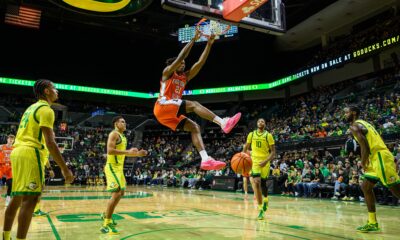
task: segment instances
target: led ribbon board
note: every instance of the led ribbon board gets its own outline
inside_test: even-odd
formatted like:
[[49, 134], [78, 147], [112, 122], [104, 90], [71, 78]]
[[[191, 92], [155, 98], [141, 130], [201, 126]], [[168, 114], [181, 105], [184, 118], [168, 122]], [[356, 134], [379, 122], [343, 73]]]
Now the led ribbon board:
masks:
[[[271, 83], [248, 85], [238, 86], [224, 87], [203, 89], [187, 90], [184, 91], [184, 95], [197, 95], [210, 94], [223, 93], [236, 92], [247, 91], [260, 90], [271, 89], [284, 84], [290, 82], [299, 78], [298, 75], [292, 75], [292, 76], [281, 79]], [[73, 91], [78, 92], [83, 92], [97, 94], [104, 94], [108, 95], [129, 97], [142, 98], [154, 98], [158, 97], [159, 93], [149, 93], [137, 92], [121, 90], [109, 89], [93, 87], [74, 85], [55, 83], [55, 87], [59, 90]], [[4, 84], [22, 86], [28, 86], [32, 87], [35, 81], [10, 78], [0, 77], [0, 84]]]
[[[121, 90], [109, 89], [93, 87], [74, 85], [55, 83], [55, 85], [56, 89], [61, 90], [80, 92], [92, 93], [95, 94], [104, 94], [109, 95], [129, 97], [142, 98], [153, 98], [147, 93], [145, 93], [129, 91]], [[5, 84], [23, 86], [28, 86], [33, 87], [35, 81], [30, 80], [26, 80], [0, 77], [0, 84]]]

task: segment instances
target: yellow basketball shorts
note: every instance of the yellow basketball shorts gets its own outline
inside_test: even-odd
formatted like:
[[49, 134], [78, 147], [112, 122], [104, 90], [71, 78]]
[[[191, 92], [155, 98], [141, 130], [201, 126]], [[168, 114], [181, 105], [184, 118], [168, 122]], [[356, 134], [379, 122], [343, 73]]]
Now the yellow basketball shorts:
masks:
[[267, 163], [264, 167], [260, 167], [259, 164], [267, 159], [267, 157], [252, 157], [252, 163], [251, 176], [254, 177], [261, 177], [262, 179], [266, 179], [269, 177], [270, 171], [270, 162]]
[[377, 183], [379, 180], [385, 187], [390, 187], [397, 184], [400, 184], [400, 179], [396, 171], [396, 167], [395, 165], [394, 158], [391, 152], [386, 150], [382, 150], [384, 151], [379, 151], [373, 155], [370, 159], [370, 163], [368, 168], [363, 176], [365, 178], [371, 181]]
[[21, 146], [14, 149], [11, 153], [10, 157], [12, 164], [13, 181], [12, 188], [12, 196], [18, 196], [39, 195], [41, 194], [44, 182], [44, 159], [45, 155], [44, 152], [36, 148], [30, 147]]
[[106, 178], [107, 184], [107, 191], [112, 192], [117, 192], [121, 190], [125, 190], [126, 188], [126, 182], [123, 170], [123, 165], [117, 164], [107, 163], [104, 170]]

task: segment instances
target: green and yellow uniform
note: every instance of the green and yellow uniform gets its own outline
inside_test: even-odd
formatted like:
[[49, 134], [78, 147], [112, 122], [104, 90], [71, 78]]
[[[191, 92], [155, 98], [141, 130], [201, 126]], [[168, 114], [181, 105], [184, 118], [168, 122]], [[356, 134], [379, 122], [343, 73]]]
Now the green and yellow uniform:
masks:
[[42, 190], [42, 186], [44, 182], [44, 174], [45, 160], [48, 155], [45, 150], [45, 140], [42, 134], [41, 127], [47, 127], [53, 129], [54, 120], [55, 118], [54, 113], [47, 101], [39, 100], [39, 101], [31, 105], [24, 113], [21, 120], [14, 145], [15, 148], [12, 152], [10, 157], [12, 162], [13, 179], [12, 192], [12, 196], [36, 195], [40, 195]]
[[[370, 150], [369, 160], [369, 164], [365, 172], [364, 177], [369, 180], [376, 183], [376, 182], [380, 181], [384, 186], [389, 187], [400, 183], [400, 179], [397, 173], [393, 155], [388, 149], [384, 142], [379, 134], [373, 126], [367, 122], [362, 120], [356, 120], [355, 122], [360, 124], [364, 126], [367, 130], [367, 134], [365, 136], [369, 146]], [[359, 141], [355, 135], [355, 139], [359, 142]]]
[[[126, 182], [123, 170], [124, 165], [125, 155], [111, 155], [107, 154], [107, 162], [104, 171], [106, 176], [107, 186], [107, 191], [114, 192], [121, 190], [125, 190], [126, 186]], [[118, 150], [122, 150], [122, 151], [126, 150], [127, 145], [127, 141], [126, 137], [122, 134], [115, 130], [112, 132], [114, 132], [118, 133], [119, 137], [119, 139], [116, 144], [116, 149]]]
[[259, 164], [264, 161], [269, 157], [271, 150], [271, 146], [275, 144], [272, 134], [265, 131], [261, 133], [256, 130], [250, 133], [249, 132], [247, 139], [247, 143], [251, 144], [252, 153], [251, 151], [252, 165], [251, 176], [256, 177], [260, 177], [263, 179], [267, 179], [269, 175], [270, 169], [270, 161], [264, 167], [260, 167]]

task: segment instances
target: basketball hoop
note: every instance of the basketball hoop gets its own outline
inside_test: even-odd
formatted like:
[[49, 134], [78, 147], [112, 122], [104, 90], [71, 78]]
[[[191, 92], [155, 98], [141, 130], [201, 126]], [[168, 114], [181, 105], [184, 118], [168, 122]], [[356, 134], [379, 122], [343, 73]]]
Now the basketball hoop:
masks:
[[69, 151], [73, 150], [74, 140], [72, 137], [55, 137], [55, 138], [57, 145], [57, 146], [61, 153], [64, 153], [64, 151]]
[[230, 25], [224, 24], [217, 21], [211, 20], [207, 21], [209, 20], [205, 18], [203, 18], [196, 24], [196, 28], [201, 34], [201, 35], [207, 38], [208, 38], [212, 35], [218, 36], [223, 35], [227, 33], [231, 27]]

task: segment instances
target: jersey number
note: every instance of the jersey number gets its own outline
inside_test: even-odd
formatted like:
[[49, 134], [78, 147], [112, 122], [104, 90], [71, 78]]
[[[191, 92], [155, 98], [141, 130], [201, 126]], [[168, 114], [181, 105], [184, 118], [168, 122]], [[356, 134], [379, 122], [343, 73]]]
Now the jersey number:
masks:
[[256, 147], [261, 148], [262, 141], [261, 143], [261, 141], [256, 141]]
[[19, 128], [26, 128], [27, 124], [29, 120], [30, 113], [31, 113], [30, 111], [26, 111], [23, 115], [21, 122], [19, 126]]
[[178, 94], [180, 93], [181, 89], [181, 87], [177, 85], [176, 86], [175, 93]]
[[34, 106], [30, 106], [25, 112], [22, 117], [21, 122], [19, 126], [19, 128], [26, 128], [27, 124], [29, 120], [29, 117], [32, 111], [33, 107]]

